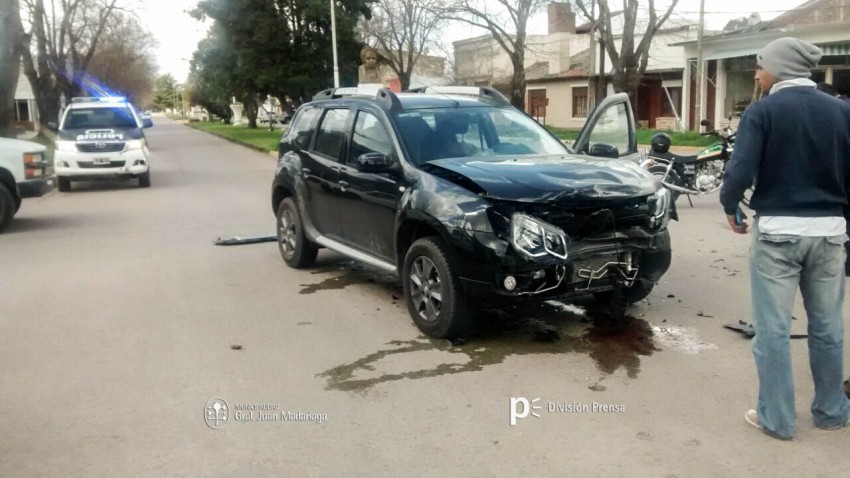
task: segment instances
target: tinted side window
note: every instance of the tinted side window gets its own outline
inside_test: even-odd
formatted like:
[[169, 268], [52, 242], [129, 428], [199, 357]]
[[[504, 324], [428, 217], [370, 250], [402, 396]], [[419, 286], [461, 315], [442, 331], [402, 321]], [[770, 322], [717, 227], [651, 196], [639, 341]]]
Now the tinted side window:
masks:
[[345, 126], [350, 113], [349, 109], [330, 109], [325, 112], [318, 129], [315, 147], [315, 151], [324, 155], [337, 159], [341, 158], [342, 149], [345, 138]]
[[355, 124], [352, 140], [350, 160], [352, 160], [363, 154], [373, 152], [380, 153], [390, 157], [393, 150], [391, 140], [386, 130], [378, 118], [371, 113], [359, 111]]
[[309, 108], [301, 111], [294, 120], [287, 135], [293, 145], [301, 149], [307, 149], [309, 145], [312, 134], [314, 124], [320, 110], [313, 108]]

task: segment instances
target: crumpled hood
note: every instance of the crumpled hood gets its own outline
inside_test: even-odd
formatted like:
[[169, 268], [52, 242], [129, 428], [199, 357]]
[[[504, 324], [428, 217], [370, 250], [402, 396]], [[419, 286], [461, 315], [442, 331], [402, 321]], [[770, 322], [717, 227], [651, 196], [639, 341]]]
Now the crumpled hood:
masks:
[[649, 172], [626, 160], [594, 158], [574, 155], [556, 155], [550, 156], [471, 158], [454, 158], [434, 160], [427, 163], [466, 177], [482, 189], [489, 198], [524, 202], [539, 201], [557, 201], [575, 198], [587, 199], [596, 198], [625, 198], [652, 194], [659, 188], [657, 181]]

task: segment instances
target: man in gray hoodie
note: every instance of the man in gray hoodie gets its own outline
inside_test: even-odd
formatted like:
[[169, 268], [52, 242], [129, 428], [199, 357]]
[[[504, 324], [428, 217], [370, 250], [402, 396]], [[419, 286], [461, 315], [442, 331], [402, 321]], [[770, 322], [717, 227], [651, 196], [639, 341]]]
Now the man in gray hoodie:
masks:
[[823, 430], [847, 427], [850, 403], [843, 390], [843, 320], [845, 243], [850, 176], [850, 105], [818, 92], [809, 76], [822, 55], [819, 48], [802, 40], [788, 37], [770, 42], [757, 56], [756, 78], [768, 96], [750, 105], [745, 112], [739, 125], [734, 153], [728, 164], [720, 197], [730, 227], [735, 233], [747, 234], [748, 224], [737, 221], [736, 214], [745, 190], [755, 183], [750, 205], [755, 211], [750, 262], [752, 311], [756, 334], [751, 344], [760, 382], [757, 406], [745, 414], [746, 422], [776, 439], [793, 439], [796, 414], [789, 339], [794, 299], [799, 287], [808, 317], [808, 344], [815, 394], [811, 409], [815, 425]]

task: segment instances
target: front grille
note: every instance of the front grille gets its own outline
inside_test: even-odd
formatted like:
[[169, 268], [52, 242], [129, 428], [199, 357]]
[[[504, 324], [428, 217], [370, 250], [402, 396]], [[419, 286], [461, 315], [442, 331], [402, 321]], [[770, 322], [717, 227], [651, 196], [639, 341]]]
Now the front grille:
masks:
[[650, 204], [647, 197], [639, 197], [620, 201], [608, 200], [592, 207], [568, 207], [559, 208], [550, 206], [533, 212], [538, 217], [562, 229], [569, 237], [590, 237], [601, 234], [628, 229], [634, 226], [646, 226], [651, 216]]
[[125, 142], [91, 142], [89, 143], [77, 143], [76, 145], [78, 152], [91, 153], [122, 152], [125, 147]]
[[78, 161], [77, 164], [80, 168], [87, 169], [114, 168], [117, 168], [125, 166], [125, 161], [121, 160], [121, 161], [112, 160], [107, 164], [95, 164], [90, 161]]

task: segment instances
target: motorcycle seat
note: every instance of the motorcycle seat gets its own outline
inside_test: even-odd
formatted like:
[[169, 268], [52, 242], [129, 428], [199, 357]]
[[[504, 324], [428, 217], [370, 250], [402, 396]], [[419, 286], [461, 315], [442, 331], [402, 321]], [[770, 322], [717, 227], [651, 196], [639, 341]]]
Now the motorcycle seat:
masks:
[[677, 164], [692, 164], [697, 162], [698, 155], [677, 155], [669, 152], [661, 153], [654, 151], [650, 154], [655, 157], [672, 161]]

